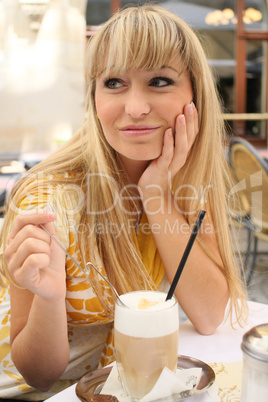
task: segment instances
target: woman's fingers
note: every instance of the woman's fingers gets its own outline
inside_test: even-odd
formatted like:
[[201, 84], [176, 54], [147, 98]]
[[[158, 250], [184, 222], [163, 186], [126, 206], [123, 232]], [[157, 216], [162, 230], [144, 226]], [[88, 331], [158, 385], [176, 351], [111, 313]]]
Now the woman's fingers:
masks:
[[157, 162], [158, 166], [161, 170], [161, 171], [165, 169], [166, 170], [170, 164], [173, 158], [174, 154], [174, 139], [171, 127], [170, 129], [166, 130], [164, 137], [162, 153]]
[[195, 140], [196, 136], [198, 132], [198, 116], [197, 111], [194, 104], [192, 102], [184, 107], [184, 113], [177, 116], [175, 127], [175, 151], [170, 170], [176, 174], [179, 169], [184, 165], [187, 159], [190, 150]]
[[[50, 246], [49, 242], [35, 238], [29, 237], [19, 244], [15, 252], [11, 251], [10, 250], [9, 269], [10, 272], [13, 276], [16, 269], [20, 268], [31, 255], [40, 254], [45, 255], [49, 257], [50, 255]], [[37, 266], [41, 267], [44, 266], [39, 259]]]
[[175, 128], [175, 137], [174, 156], [170, 165], [169, 169], [172, 173], [172, 175], [176, 174], [181, 168], [185, 163], [187, 158], [189, 147], [188, 137], [187, 130], [188, 130], [186, 122], [186, 118], [185, 114], [181, 114], [177, 116]]
[[66, 291], [65, 280], [65, 255], [62, 249], [53, 241], [49, 235], [40, 225], [42, 225], [54, 236], [58, 239], [53, 223], [57, 215], [41, 211], [23, 215], [17, 217], [12, 226], [9, 238], [9, 243], [5, 251], [5, 257], [7, 261], [9, 271], [17, 283], [42, 297], [49, 299], [63, 297]]
[[10, 237], [9, 239], [9, 243], [6, 252], [6, 254], [12, 253], [16, 252], [21, 243], [28, 239], [32, 239], [33, 242], [36, 239], [38, 239], [49, 242], [49, 237], [47, 233], [40, 227], [35, 225], [30, 224], [26, 224], [28, 225], [23, 226], [16, 234], [14, 237]]
[[[55, 219], [55, 214], [41, 213], [35, 213], [23, 215], [19, 215], [15, 220], [11, 228], [10, 234], [8, 240], [8, 245], [5, 251], [5, 257], [8, 263], [10, 263], [12, 259], [16, 261], [16, 265], [19, 266], [22, 264], [23, 260], [29, 252], [34, 252], [35, 246], [40, 248], [42, 244], [44, 247], [49, 246], [50, 242], [50, 238], [48, 234], [38, 225], [42, 224], [47, 225], [50, 223], [52, 229], [53, 227], [51, 221]], [[11, 265], [13, 269], [13, 265], [11, 264]]]
[[185, 106], [184, 111], [185, 109], [186, 123], [187, 128], [188, 148], [190, 149], [193, 144], [196, 137], [197, 131], [198, 133], [197, 120], [197, 112], [195, 106], [193, 102], [189, 103], [191, 104]]
[[38, 288], [40, 281], [40, 274], [42, 270], [48, 266], [50, 262], [50, 258], [48, 254], [42, 253], [37, 253], [33, 254], [30, 254], [23, 262], [22, 266], [16, 268], [13, 273], [10, 268], [10, 272], [14, 278], [19, 284], [28, 289], [34, 291], [33, 287]]
[[53, 222], [56, 218], [56, 214], [49, 211], [40, 211], [33, 210], [35, 211], [30, 211], [21, 215], [18, 216], [15, 220], [11, 228], [10, 233], [8, 239], [8, 243], [12, 240], [23, 227], [27, 225], [33, 225], [37, 226], [41, 224], [46, 224], [50, 222]]
[[[39, 226], [40, 224], [49, 225], [50, 229], [54, 227], [50, 221], [55, 219], [55, 214], [50, 214], [43, 212], [35, 212], [30, 214], [21, 215], [16, 218], [12, 226], [9, 237], [8, 244], [5, 251], [5, 259], [7, 260], [10, 273], [14, 275], [15, 271], [21, 267], [30, 256], [35, 254], [50, 255], [50, 246], [51, 240], [49, 235]], [[40, 266], [40, 260], [38, 264]]]

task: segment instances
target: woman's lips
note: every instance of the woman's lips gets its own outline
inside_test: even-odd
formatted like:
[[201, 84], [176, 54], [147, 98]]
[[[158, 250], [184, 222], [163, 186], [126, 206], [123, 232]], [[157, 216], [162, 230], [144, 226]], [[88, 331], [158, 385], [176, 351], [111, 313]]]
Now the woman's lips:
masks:
[[120, 130], [123, 134], [129, 137], [136, 137], [149, 135], [159, 128], [159, 126], [138, 125], [137, 126], [131, 125], [130, 125], [128, 126], [122, 127]]

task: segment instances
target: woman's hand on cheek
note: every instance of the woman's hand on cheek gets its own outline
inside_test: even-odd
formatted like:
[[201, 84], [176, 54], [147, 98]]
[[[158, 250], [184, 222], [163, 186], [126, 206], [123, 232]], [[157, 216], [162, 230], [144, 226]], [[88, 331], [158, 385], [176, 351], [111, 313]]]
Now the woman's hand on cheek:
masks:
[[184, 107], [183, 114], [179, 114], [176, 118], [175, 125], [175, 131], [174, 136], [171, 128], [167, 129], [164, 135], [163, 147], [161, 155], [156, 159], [151, 162], [144, 172], [139, 181], [139, 185], [143, 192], [149, 190], [150, 193], [153, 188], [160, 186], [161, 190], [165, 192], [169, 189], [169, 184], [172, 179], [184, 165], [198, 132], [198, 117], [197, 110], [192, 102]]

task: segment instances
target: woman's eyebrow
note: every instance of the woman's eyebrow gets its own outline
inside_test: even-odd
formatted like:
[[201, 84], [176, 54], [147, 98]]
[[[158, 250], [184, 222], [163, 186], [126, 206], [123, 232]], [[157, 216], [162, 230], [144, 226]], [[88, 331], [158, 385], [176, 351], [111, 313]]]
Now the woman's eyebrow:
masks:
[[161, 69], [171, 69], [176, 72], [179, 73], [179, 71], [173, 67], [168, 65], [167, 66], [163, 65], [165, 66], [161, 67]]
[[159, 71], [160, 71], [164, 69], [169, 69], [173, 71], [179, 75], [179, 76], [183, 73], [184, 69], [179, 70], [173, 67], [174, 66], [165, 65], [161, 67], [160, 66]]

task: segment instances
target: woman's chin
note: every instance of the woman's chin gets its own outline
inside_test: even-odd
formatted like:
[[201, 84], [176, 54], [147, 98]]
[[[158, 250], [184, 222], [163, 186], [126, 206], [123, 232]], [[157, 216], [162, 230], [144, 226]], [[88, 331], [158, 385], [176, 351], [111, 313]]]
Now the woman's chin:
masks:
[[148, 150], [145, 152], [140, 152], [130, 153], [132, 154], [128, 156], [126, 155], [128, 158], [134, 161], [146, 161], [148, 162], [157, 159], [161, 154], [161, 152], [159, 151]]

